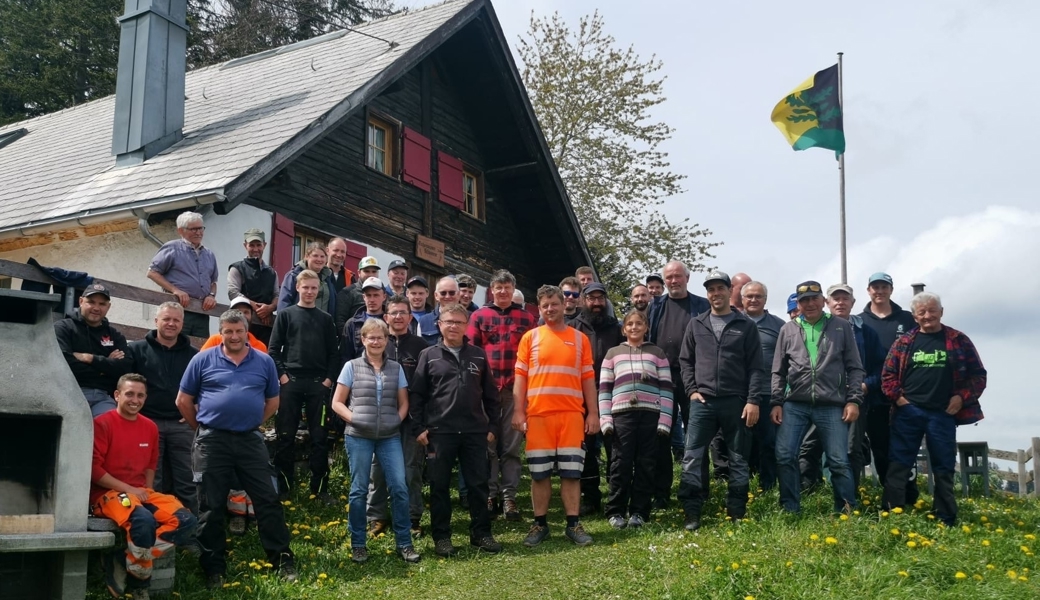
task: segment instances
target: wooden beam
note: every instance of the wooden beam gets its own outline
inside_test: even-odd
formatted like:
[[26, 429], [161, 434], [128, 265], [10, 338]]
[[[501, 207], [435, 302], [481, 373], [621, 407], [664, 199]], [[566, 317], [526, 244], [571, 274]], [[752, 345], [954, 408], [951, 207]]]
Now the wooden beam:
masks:
[[488, 169], [483, 172], [485, 177], [503, 179], [533, 174], [537, 173], [538, 166], [538, 162], [526, 162], [517, 164]]
[[989, 457], [1013, 462], [1017, 462], [1018, 458], [1017, 452], [1012, 452], [990, 448], [988, 452]]

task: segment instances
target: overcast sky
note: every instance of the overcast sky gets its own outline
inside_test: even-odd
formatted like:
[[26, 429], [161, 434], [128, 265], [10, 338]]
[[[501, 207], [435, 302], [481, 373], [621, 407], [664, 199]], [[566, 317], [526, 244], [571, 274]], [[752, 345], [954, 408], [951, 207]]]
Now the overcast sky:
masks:
[[[731, 274], [742, 270], [771, 286], [770, 311], [783, 313], [783, 301], [798, 282], [812, 278], [826, 285], [838, 282], [838, 172], [832, 151], [793, 152], [768, 118], [775, 103], [806, 78], [836, 62], [836, 52], [844, 52], [849, 281], [857, 293], [857, 313], [866, 301], [866, 279], [880, 269], [895, 277], [897, 302], [908, 307], [911, 283], [920, 281], [944, 297], [946, 323], [967, 333], [976, 344], [989, 373], [989, 387], [982, 402], [987, 417], [979, 426], [959, 428], [959, 440], [984, 440], [1005, 451], [1028, 447], [1031, 436], [1040, 436], [1040, 411], [1032, 374], [1040, 332], [1038, 260], [1040, 225], [1034, 148], [1040, 135], [1040, 78], [1035, 76], [1040, 49], [1040, 3], [1024, 0], [936, 0], [913, 2], [828, 3], [822, 8], [766, 2], [700, 2], [648, 0], [500, 0], [493, 3], [512, 47], [526, 31], [530, 14], [547, 15], [557, 10], [570, 25], [598, 8], [610, 34], [645, 57], [655, 54], [664, 62], [667, 101], [654, 115], [678, 130], [667, 147], [674, 170], [688, 176], [685, 193], [668, 201], [665, 214], [691, 218], [714, 231], [714, 240], [725, 242], [713, 263]], [[404, 0], [400, 5], [421, 6], [424, 0]]]

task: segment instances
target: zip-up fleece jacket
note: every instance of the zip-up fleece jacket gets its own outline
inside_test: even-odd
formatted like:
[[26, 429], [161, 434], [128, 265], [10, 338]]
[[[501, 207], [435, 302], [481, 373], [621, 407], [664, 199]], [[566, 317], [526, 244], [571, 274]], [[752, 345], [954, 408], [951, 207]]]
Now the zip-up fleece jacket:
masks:
[[381, 401], [377, 401], [376, 388], [376, 380], [378, 376], [365, 355], [352, 360], [354, 375], [354, 384], [350, 391], [348, 406], [352, 412], [352, 421], [345, 426], [345, 434], [363, 439], [384, 439], [393, 437], [400, 434], [401, 419], [398, 414], [398, 385], [401, 369], [400, 363], [385, 358], [381, 375], [383, 377]]
[[690, 321], [684, 333], [679, 360], [684, 387], [688, 394], [698, 392], [705, 396], [718, 397], [737, 396], [752, 404], [758, 405], [764, 388], [764, 377], [765, 373], [759, 331], [755, 323], [740, 312], [734, 311], [734, 318], [726, 324], [718, 340], [710, 324], [710, 311], [701, 314]]
[[[133, 365], [132, 359], [126, 355], [128, 347], [125, 337], [104, 318], [98, 327], [90, 327], [77, 313], [74, 317], [66, 318], [54, 323], [55, 334], [60, 348], [67, 363], [81, 388], [100, 389], [112, 395], [119, 377], [129, 372]], [[94, 357], [91, 363], [84, 363], [75, 358], [73, 353], [91, 353]], [[112, 359], [107, 357], [115, 350], [121, 350], [125, 355], [123, 359]]]
[[[647, 309], [649, 341], [658, 344], [658, 326], [663, 315], [665, 303], [668, 297], [668, 294], [663, 294], [653, 299]], [[703, 297], [690, 293], [689, 312], [692, 319], [705, 312], [710, 312], [710, 303]]]
[[[889, 352], [896, 340], [918, 326], [911, 313], [903, 309], [896, 302], [891, 302], [892, 313], [885, 317], [880, 317], [872, 312], [872, 304], [868, 303], [864, 309], [859, 315], [862, 325], [873, 330], [876, 334], [884, 355]], [[878, 385], [868, 385], [867, 403], [871, 406], [887, 406], [888, 402], [880, 388], [880, 364], [876, 373], [878, 377]], [[870, 368], [869, 361], [860, 354], [869, 375], [876, 374]]]
[[[298, 303], [299, 299], [299, 293], [296, 289], [297, 277], [307, 267], [306, 260], [300, 260], [284, 278], [280, 288], [277, 306], [277, 310], [281, 311]], [[332, 270], [326, 266], [318, 273], [320, 285], [318, 294], [315, 303], [318, 308], [330, 315], [336, 315], [337, 299], [332, 282]]]
[[180, 383], [190, 361], [198, 353], [185, 335], [179, 334], [176, 343], [169, 348], [159, 343], [156, 337], [156, 330], [150, 330], [144, 339], [130, 343], [127, 354], [133, 362], [133, 371], [142, 375], [147, 379], [147, 401], [141, 410], [141, 414], [151, 419], [181, 419], [181, 415], [175, 403]]
[[789, 402], [797, 402], [844, 407], [847, 403], [863, 404], [862, 385], [865, 373], [860, 360], [852, 325], [843, 318], [824, 314], [825, 322], [817, 343], [817, 358], [815, 366], [811, 363], [808, 345], [814, 341], [807, 339], [800, 318], [786, 323], [781, 329], [772, 368], [772, 398], [771, 405], [776, 406]]
[[471, 344], [465, 338], [458, 358], [441, 342], [422, 351], [409, 390], [409, 414], [412, 424], [412, 432], [416, 436], [427, 430], [433, 433], [469, 434], [476, 433], [485, 434], [496, 429], [500, 418], [498, 390], [484, 350]]

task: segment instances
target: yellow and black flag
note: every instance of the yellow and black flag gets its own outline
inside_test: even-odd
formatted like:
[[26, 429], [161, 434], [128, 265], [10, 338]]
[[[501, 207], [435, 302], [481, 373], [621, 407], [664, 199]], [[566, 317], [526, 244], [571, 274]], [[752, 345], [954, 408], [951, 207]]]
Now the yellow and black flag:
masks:
[[842, 111], [839, 100], [839, 73], [837, 64], [814, 74], [778, 103], [772, 112], [771, 119], [784, 135], [795, 151], [816, 147], [834, 150], [838, 155], [845, 152], [845, 142]]

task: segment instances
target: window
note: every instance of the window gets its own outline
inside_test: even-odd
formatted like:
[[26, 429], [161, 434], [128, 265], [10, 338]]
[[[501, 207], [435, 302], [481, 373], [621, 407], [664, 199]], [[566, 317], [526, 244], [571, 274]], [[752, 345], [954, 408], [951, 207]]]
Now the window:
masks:
[[484, 220], [484, 213], [482, 179], [480, 175], [474, 171], [469, 169], [463, 169], [463, 212], [477, 219]]
[[298, 225], [295, 229], [295, 233], [293, 251], [293, 266], [302, 259], [308, 245], [313, 242], [318, 242], [326, 246], [331, 238], [326, 234], [301, 228]]
[[397, 127], [389, 121], [370, 114], [367, 122], [366, 145], [366, 166], [386, 175], [392, 177], [396, 175], [395, 164]]

